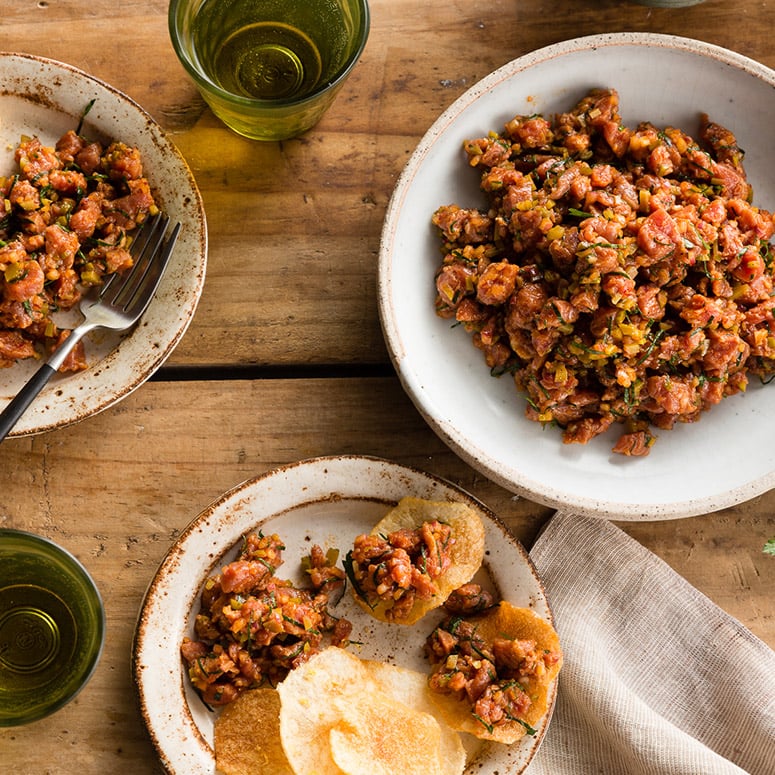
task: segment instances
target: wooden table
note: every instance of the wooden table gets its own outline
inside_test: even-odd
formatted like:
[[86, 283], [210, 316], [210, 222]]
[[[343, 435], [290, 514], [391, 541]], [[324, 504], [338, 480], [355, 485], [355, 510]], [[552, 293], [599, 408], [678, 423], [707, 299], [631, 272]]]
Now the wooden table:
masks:
[[[28, 52], [71, 63], [111, 83], [143, 105], [168, 132], [189, 163], [201, 189], [209, 221], [210, 252], [206, 286], [193, 324], [167, 363], [153, 379], [114, 408], [73, 427], [31, 438], [9, 439], [0, 448], [0, 524], [48, 535], [80, 557], [94, 576], [106, 600], [108, 631], [104, 655], [92, 680], [74, 702], [50, 718], [25, 727], [0, 730], [1, 769], [20, 775], [161, 772], [137, 711], [128, 666], [137, 609], [159, 562], [186, 524], [228, 488], [278, 465], [311, 456], [362, 453], [393, 459], [451, 479], [493, 507], [528, 548], [551, 510], [515, 496], [484, 479], [449, 451], [419, 417], [391, 369], [376, 314], [375, 276], [382, 218], [396, 178], [428, 125], [458, 96], [493, 69], [533, 49], [576, 36], [612, 31], [645, 31], [687, 35], [731, 48], [775, 68], [768, 3], [752, 0], [732, 4], [714, 0], [684, 10], [651, 9], [619, 0], [491, 0], [487, 3], [452, 0], [372, 0], [372, 30], [367, 49], [346, 88], [317, 128], [298, 140], [258, 145], [230, 133], [209, 113], [174, 56], [168, 36], [164, 0], [4, 0], [0, 25], [0, 50]], [[674, 521], [620, 525], [771, 646], [775, 646], [775, 560], [762, 554], [763, 543], [775, 534], [775, 492], [715, 514]]]

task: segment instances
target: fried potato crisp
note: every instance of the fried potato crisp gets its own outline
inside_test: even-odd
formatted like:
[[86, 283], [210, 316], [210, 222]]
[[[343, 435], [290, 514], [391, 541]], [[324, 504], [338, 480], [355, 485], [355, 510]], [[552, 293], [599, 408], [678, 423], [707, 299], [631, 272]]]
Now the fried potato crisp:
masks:
[[[562, 666], [562, 653], [558, 635], [552, 626], [530, 609], [517, 607], [505, 601], [487, 613], [468, 618], [466, 622], [474, 636], [476, 646], [473, 665], [486, 658], [494, 660], [490, 670], [494, 667], [498, 670], [491, 678], [494, 693], [485, 695], [485, 701], [495, 705], [499, 695], [516, 685], [526, 697], [526, 708], [512, 718], [508, 716], [499, 722], [490, 723], [485, 713], [486, 706], [480, 709], [465, 696], [465, 692], [447, 693], [431, 690], [429, 693], [441, 716], [451, 728], [471, 734], [478, 738], [508, 744], [514, 743], [533, 730], [547, 713], [551, 686]], [[462, 649], [450, 654], [437, 668], [429, 683], [431, 687], [442, 685], [460, 669], [465, 661], [465, 643]]]
[[433, 716], [411, 710], [406, 706], [406, 712], [397, 713], [395, 701], [378, 695], [357, 707], [348, 706], [342, 707], [342, 717], [330, 731], [329, 739], [332, 756], [335, 763], [347, 775], [396, 775], [442, 775], [442, 763], [439, 754], [441, 731], [440, 726]]
[[215, 722], [214, 733], [215, 756], [217, 770], [224, 775], [294, 775], [281, 744], [279, 719], [280, 697], [274, 688], [259, 688], [242, 693], [233, 703], [225, 707]]
[[[456, 749], [449, 737], [451, 731], [442, 727], [433, 715], [411, 707], [395, 698], [394, 689], [378, 680], [379, 671], [343, 649], [331, 647], [316, 655], [292, 671], [278, 686], [280, 701], [280, 735], [284, 751], [293, 770], [305, 775], [353, 775], [391, 773], [446, 775], [460, 775], [464, 767], [457, 753], [452, 763], [445, 760], [446, 751]], [[393, 679], [399, 687], [411, 683], [411, 692], [415, 692], [416, 680], [401, 675]]]
[[348, 574], [355, 599], [365, 611], [380, 621], [409, 625], [414, 624], [430, 611], [442, 605], [452, 591], [471, 580], [481, 564], [484, 555], [485, 537], [484, 526], [478, 514], [468, 505], [457, 502], [435, 501], [406, 496], [376, 524], [368, 536], [357, 536], [353, 550], [348, 555]]
[[448, 726], [440, 716], [435, 705], [431, 700], [427, 685], [427, 676], [419, 672], [388, 663], [363, 659], [363, 664], [371, 676], [387, 694], [397, 701], [403, 703], [420, 712], [434, 716], [440, 725], [441, 736], [439, 742], [444, 775], [455, 775], [464, 771], [466, 762], [466, 752], [459, 734]]

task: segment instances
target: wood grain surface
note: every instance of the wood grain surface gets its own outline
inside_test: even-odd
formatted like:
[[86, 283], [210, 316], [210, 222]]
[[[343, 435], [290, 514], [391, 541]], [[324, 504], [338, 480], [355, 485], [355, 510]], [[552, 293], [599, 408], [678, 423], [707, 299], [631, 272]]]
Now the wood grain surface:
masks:
[[111, 83], [141, 104], [169, 133], [186, 158], [202, 190], [208, 216], [210, 247], [208, 280], [195, 321], [170, 360], [172, 364], [203, 365], [328, 364], [385, 362], [387, 357], [375, 312], [375, 272], [383, 215], [397, 177], [416, 144], [437, 116], [470, 86], [496, 68], [536, 48], [578, 36], [619, 31], [646, 31], [688, 36], [731, 48], [775, 67], [769, 3], [753, 0], [732, 4], [714, 0], [682, 10], [655, 9], [616, 0], [496, 0], [486, 3], [453, 1], [373, 0], [372, 31], [364, 55], [333, 106], [313, 132], [289, 142], [260, 144], [237, 137], [212, 117], [176, 58], [167, 34], [166, 3], [159, 0], [4, 0], [0, 28], [0, 50], [28, 52], [65, 61]]
[[[0, 51], [26, 52], [68, 62], [106, 81], [135, 99], [166, 129], [187, 160], [202, 191], [208, 219], [210, 248], [207, 282], [197, 314], [183, 340], [159, 374], [118, 405], [78, 425], [36, 437], [6, 440], [0, 447], [0, 524], [48, 535], [80, 558], [96, 579], [107, 605], [107, 644], [94, 678], [76, 700], [52, 717], [25, 727], [0, 730], [0, 769], [20, 775], [101, 775], [106, 772], [146, 775], [162, 772], [136, 709], [129, 664], [135, 620], [146, 589], [167, 550], [187, 524], [227, 489], [278, 465], [318, 455], [371, 454], [408, 464], [452, 480], [493, 508], [528, 548], [552, 511], [501, 489], [468, 467], [431, 432], [393, 377], [380, 329], [376, 305], [376, 266], [382, 221], [396, 179], [422, 134], [449, 104], [488, 72], [533, 49], [577, 36], [616, 31], [647, 31], [689, 36], [728, 47], [775, 68], [769, 1], [747, 0], [732, 4], [714, 0], [676, 12], [612, 0], [371, 1], [372, 31], [364, 56], [332, 108], [313, 131], [294, 141], [260, 144], [233, 135], [210, 114], [176, 59], [167, 34], [167, 3], [155, 0], [4, 0], [0, 14]], [[775, 535], [775, 494], [768, 493], [748, 503], [713, 514], [683, 520], [618, 524], [771, 646], [775, 646], [775, 559], [761, 553], [764, 542]]]

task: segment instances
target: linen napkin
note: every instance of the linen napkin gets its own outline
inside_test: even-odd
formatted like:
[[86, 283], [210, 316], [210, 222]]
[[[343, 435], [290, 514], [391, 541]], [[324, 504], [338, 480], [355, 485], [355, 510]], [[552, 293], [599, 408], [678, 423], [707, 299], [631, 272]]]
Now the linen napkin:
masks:
[[539, 536], [530, 555], [544, 583], [564, 652], [555, 712], [539, 751], [526, 772], [532, 775], [775, 775], [775, 652], [671, 569], [667, 564], [608, 521], [558, 512]]

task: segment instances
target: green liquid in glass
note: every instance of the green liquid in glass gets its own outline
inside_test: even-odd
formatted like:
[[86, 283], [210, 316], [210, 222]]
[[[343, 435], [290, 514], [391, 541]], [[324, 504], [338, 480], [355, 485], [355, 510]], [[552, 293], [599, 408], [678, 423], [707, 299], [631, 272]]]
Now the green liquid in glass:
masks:
[[268, 101], [303, 97], [332, 78], [347, 56], [348, 34], [342, 10], [338, 3], [331, 0], [304, 0], [300, 2], [279, 2], [255, 0], [206, 0], [195, 17], [192, 28], [194, 48], [202, 66], [212, 80], [226, 91], [240, 96]]
[[71, 612], [61, 598], [49, 591], [33, 584], [19, 584], [0, 588], [0, 703], [22, 706], [28, 702], [37, 702], [47, 690], [57, 691], [58, 685], [69, 672], [78, 639], [77, 625]]

